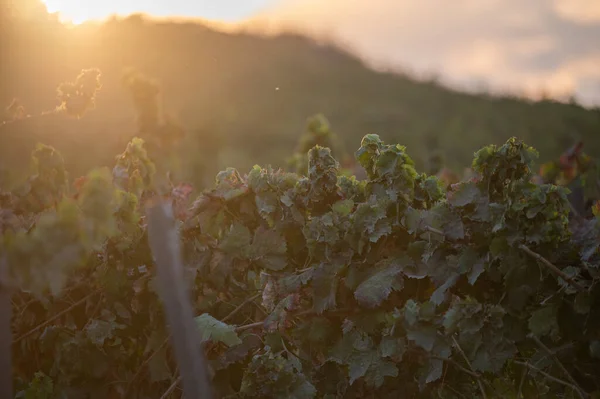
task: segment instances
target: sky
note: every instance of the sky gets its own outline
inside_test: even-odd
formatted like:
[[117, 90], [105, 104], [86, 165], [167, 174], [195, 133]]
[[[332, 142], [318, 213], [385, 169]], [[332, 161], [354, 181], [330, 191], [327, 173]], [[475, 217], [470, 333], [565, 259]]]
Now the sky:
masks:
[[535, 97], [543, 92], [555, 97], [564, 97], [573, 94], [582, 104], [600, 106], [600, 0], [302, 0], [45, 0], [50, 11], [62, 11], [64, 17], [77, 20], [105, 17], [113, 13], [125, 14], [141, 12], [156, 16], [183, 16], [238, 23], [251, 23], [255, 26], [289, 27], [337, 38], [375, 66], [401, 68], [419, 76], [435, 74], [445, 83], [464, 88], [518, 93]]
[[88, 19], [104, 19], [112, 14], [127, 15], [139, 12], [159, 17], [172, 17], [186, 16], [219, 21], [232, 22], [240, 21], [253, 15], [273, 3], [282, 0], [43, 0], [50, 12], [60, 12], [63, 20], [77, 23], [81, 23]]

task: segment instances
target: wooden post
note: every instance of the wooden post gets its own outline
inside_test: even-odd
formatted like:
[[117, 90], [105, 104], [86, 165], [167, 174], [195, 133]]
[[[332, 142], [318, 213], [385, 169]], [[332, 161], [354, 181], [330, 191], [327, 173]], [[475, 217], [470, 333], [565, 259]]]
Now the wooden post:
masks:
[[167, 321], [171, 331], [171, 340], [179, 367], [185, 397], [189, 399], [208, 399], [212, 397], [208, 374], [208, 369], [200, 341], [200, 332], [194, 320], [194, 316], [186, 285], [183, 279], [183, 268], [181, 257], [178, 232], [176, 227], [171, 204], [166, 202], [159, 202], [147, 207], [148, 236], [151, 249], [157, 268], [157, 276], [159, 292], [165, 310]]
[[5, 256], [0, 259], [0, 399], [13, 399], [13, 391], [12, 382], [13, 378], [12, 371], [12, 339], [11, 324], [12, 308], [10, 288], [7, 283], [9, 274], [8, 267], [8, 263]]

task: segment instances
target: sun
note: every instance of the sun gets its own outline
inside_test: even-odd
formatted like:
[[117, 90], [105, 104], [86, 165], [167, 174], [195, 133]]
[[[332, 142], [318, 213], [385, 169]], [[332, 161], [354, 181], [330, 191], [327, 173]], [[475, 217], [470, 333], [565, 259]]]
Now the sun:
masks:
[[111, 1], [102, 2], [85, 0], [42, 0], [49, 13], [57, 13], [61, 22], [70, 23], [78, 25], [91, 20], [98, 20], [106, 18], [116, 10], [112, 12], [108, 9], [103, 9], [98, 7], [98, 4], [110, 4]]

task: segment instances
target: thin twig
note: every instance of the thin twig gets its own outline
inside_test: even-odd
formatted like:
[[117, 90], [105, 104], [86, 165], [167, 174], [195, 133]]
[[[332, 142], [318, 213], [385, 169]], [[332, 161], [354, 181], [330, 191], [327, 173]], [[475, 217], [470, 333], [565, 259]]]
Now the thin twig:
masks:
[[568, 202], [570, 209], [570, 210], [573, 214], [575, 218], [578, 222], [585, 220], [585, 219], [574, 206], [569, 200]]
[[539, 338], [532, 334], [530, 334], [527, 336], [531, 339], [551, 357], [556, 365], [557, 365], [568, 378], [573, 385], [577, 387], [578, 393], [582, 396], [587, 393], [583, 390], [578, 384], [577, 382], [558, 358], [558, 356], [543, 343]]
[[[260, 327], [264, 327], [265, 320], [259, 322], [251, 323], [246, 325], [238, 326], [235, 329], [236, 332], [245, 331], [245, 330]], [[290, 313], [290, 317], [299, 317], [303, 316], [310, 315], [317, 313], [314, 309], [310, 309], [296, 313]], [[355, 311], [356, 309], [343, 308], [339, 309], [333, 309], [327, 312], [330, 314], [339, 313], [345, 313]]]
[[225, 322], [230, 319], [240, 310], [247, 304], [255, 300], [261, 296], [263, 294], [259, 293], [252, 297], [247, 299], [238, 306], [224, 318], [223, 317], [222, 322]]
[[[454, 388], [449, 384], [446, 384], [446, 387], [450, 389], [452, 391], [459, 396], [463, 398], [467, 398], [466, 397], [465, 395]], [[438, 395], [439, 397], [439, 392]]]
[[[459, 351], [463, 357], [469, 368], [470, 370], [474, 372], [471, 364], [468, 358], [454, 337], [452, 337], [452, 339], [456, 347]], [[476, 377], [477, 382], [480, 390], [482, 394], [482, 399], [487, 399], [487, 395], [480, 377]]]
[[481, 375], [475, 372], [464, 367], [457, 362], [451, 359], [441, 357], [437, 356], [431, 356], [431, 358], [444, 361], [445, 362], [452, 365], [461, 371], [475, 378], [479, 378], [482, 376]]
[[153, 351], [149, 357], [142, 363], [134, 375], [129, 382], [127, 387], [125, 396], [127, 396], [130, 390], [133, 383], [141, 374], [145, 369], [145, 368], [149, 363], [168, 343], [171, 336], [170, 333], [165, 340], [161, 343], [157, 349]]
[[165, 392], [161, 397], [160, 399], [165, 399], [176, 389], [178, 384], [181, 382], [182, 378], [180, 375], [171, 385]]
[[521, 365], [527, 367], [531, 370], [541, 374], [548, 379], [557, 383], [570, 388], [577, 392], [582, 399], [583, 399], [589, 396], [580, 391], [577, 386], [574, 385], [569, 382], [562, 380], [551, 375], [534, 366], [527, 362], [518, 361], [514, 361], [515, 364]]
[[555, 274], [559, 276], [566, 281], [572, 286], [581, 292], [586, 292], [585, 288], [575, 281], [569, 276], [545, 258], [541, 255], [533, 251], [524, 244], [520, 244], [519, 248], [533, 258], [537, 260]]
[[43, 328], [59, 318], [63, 316], [92, 297], [100, 292], [99, 289], [89, 294], [72, 305], [60, 312], [55, 315], [49, 319], [30, 330], [14, 340], [13, 345], [19, 342], [25, 338]]
[[524, 368], [521, 377], [517, 394], [517, 399], [524, 399], [522, 392], [525, 380], [526, 377], [529, 371], [529, 368]]
[[260, 322], [253, 323], [236, 327], [235, 330], [236, 332], [240, 332], [245, 330], [264, 326], [264, 321], [260, 321]]
[[101, 296], [101, 297], [93, 311], [90, 318], [88, 320], [82, 329], [83, 330], [84, 330], [89, 326], [93, 319], [96, 315], [100, 308], [102, 304], [103, 296]]
[[444, 236], [445, 238], [445, 233], [442, 231], [438, 229], [428, 226], [426, 226], [425, 229], [426, 231], [440, 235]]
[[259, 303], [256, 302], [256, 300], [251, 302], [254, 306], [259, 311], [266, 317], [268, 316], [268, 314]]

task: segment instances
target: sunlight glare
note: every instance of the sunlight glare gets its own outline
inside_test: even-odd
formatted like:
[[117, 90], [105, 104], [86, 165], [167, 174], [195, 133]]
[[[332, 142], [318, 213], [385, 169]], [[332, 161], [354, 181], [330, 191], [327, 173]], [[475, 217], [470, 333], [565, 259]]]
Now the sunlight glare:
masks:
[[111, 14], [109, 13], [104, 14], [100, 13], [95, 14], [94, 11], [100, 11], [80, 4], [84, 2], [82, 1], [78, 4], [68, 0], [43, 0], [49, 13], [57, 13], [61, 22], [67, 23], [71, 23], [75, 25], [79, 25], [90, 20], [103, 19], [107, 17]]
[[125, 16], [137, 13], [142, 13], [158, 17], [179, 17], [198, 18], [226, 22], [236, 22], [244, 19], [272, 4], [281, 0], [206, 0], [202, 1], [186, 0], [155, 0], [151, 2], [143, 0], [41, 0], [46, 6], [49, 12], [58, 14], [59, 18], [62, 22], [77, 24], [92, 20], [99, 21], [104, 20], [114, 15]]

